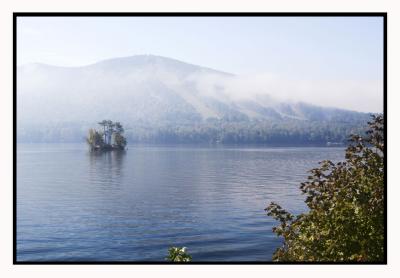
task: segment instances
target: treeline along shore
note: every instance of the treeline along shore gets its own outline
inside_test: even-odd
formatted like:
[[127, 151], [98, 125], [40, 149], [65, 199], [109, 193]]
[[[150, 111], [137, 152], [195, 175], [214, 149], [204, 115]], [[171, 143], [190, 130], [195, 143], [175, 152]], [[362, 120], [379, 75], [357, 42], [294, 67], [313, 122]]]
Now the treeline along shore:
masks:
[[[278, 122], [258, 121], [233, 121], [211, 120], [205, 122], [195, 123], [165, 124], [155, 124], [149, 125], [144, 122], [126, 122], [124, 136], [131, 143], [151, 143], [168, 144], [172, 143], [205, 144], [271, 144], [294, 145], [327, 145], [346, 144], [349, 135], [359, 133], [365, 130], [369, 117], [355, 121], [334, 121], [326, 122], [291, 120]], [[47, 142], [51, 143], [62, 142], [84, 142], [88, 130], [93, 127], [93, 124], [57, 123], [59, 124], [50, 124], [43, 125], [18, 126], [18, 142], [29, 143]]]

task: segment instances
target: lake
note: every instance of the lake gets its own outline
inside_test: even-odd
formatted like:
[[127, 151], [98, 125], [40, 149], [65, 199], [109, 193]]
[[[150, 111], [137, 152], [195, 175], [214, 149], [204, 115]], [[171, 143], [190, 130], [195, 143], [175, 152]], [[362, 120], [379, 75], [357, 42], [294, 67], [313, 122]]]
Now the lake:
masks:
[[265, 213], [264, 208], [273, 200], [291, 212], [298, 213], [306, 209], [299, 187], [301, 181], [305, 181], [311, 168], [318, 166], [318, 162], [327, 159], [336, 161], [344, 159], [344, 148], [310, 147], [255, 147], [157, 146], [131, 145], [125, 153], [113, 152], [98, 154], [90, 153], [85, 144], [17, 144], [17, 261], [164, 261], [170, 246], [186, 246], [194, 261], [270, 261], [274, 250], [281, 245], [281, 241], [271, 230], [277, 223]]

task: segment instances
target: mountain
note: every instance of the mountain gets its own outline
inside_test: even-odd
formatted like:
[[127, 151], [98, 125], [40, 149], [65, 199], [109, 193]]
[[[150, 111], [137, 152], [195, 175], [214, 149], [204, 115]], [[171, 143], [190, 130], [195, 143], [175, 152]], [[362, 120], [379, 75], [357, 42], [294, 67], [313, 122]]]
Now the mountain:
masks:
[[[281, 102], [265, 94], [256, 94], [244, 91], [240, 96], [231, 93], [236, 79], [235, 75], [178, 61], [173, 59], [150, 55], [140, 55], [129, 57], [110, 59], [86, 66], [78, 67], [60, 67], [41, 64], [30, 64], [17, 67], [17, 128], [19, 141], [73, 141], [82, 140], [88, 128], [93, 127], [102, 119], [110, 119], [122, 122], [127, 128], [128, 139], [132, 141], [174, 141], [223, 142], [224, 133], [228, 129], [234, 133], [234, 137], [241, 133], [245, 133], [250, 137], [249, 133], [269, 133], [256, 142], [270, 137], [273, 128], [277, 131], [281, 127], [292, 131], [299, 127], [306, 133], [319, 126], [326, 133], [330, 126], [339, 129], [343, 140], [345, 133], [358, 128], [370, 118], [368, 114], [334, 108], [321, 107], [301, 102]], [[327, 137], [321, 141], [340, 139]], [[197, 139], [190, 138], [195, 134]]]

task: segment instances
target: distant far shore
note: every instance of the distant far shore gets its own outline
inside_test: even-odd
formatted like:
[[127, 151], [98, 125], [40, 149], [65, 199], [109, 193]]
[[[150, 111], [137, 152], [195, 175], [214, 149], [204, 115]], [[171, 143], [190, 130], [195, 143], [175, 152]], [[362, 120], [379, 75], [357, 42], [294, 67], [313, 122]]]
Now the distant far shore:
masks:
[[[144, 142], [137, 142], [131, 143], [131, 141], [126, 149], [144, 146], [165, 147], [174, 147], [178, 146], [193, 147], [211, 147], [215, 148], [222, 147], [316, 147], [339, 148], [344, 148], [348, 145], [342, 143], [338, 144], [316, 143], [310, 144], [288, 144], [266, 143], [252, 143], [254, 144], [246, 143], [235, 143], [237, 144], [230, 143], [218, 144], [196, 143], [172, 143], [170, 142], [166, 143]], [[60, 142], [31, 142], [17, 141], [17, 144], [42, 144], [44, 145], [71, 144], [86, 146], [86, 142], [82, 141]]]

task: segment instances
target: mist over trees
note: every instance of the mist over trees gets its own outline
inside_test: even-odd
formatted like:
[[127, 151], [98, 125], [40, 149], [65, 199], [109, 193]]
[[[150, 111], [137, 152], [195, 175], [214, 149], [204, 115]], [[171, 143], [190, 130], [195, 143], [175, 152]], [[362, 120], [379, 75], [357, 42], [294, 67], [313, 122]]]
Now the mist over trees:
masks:
[[86, 140], [92, 151], [97, 150], [124, 150], [127, 142], [124, 136], [123, 137], [124, 129], [119, 121], [114, 123], [110, 120], [104, 120], [98, 123], [102, 128], [99, 132], [98, 130], [91, 128], [88, 133]]
[[216, 143], [235, 144], [240, 143], [259, 144], [325, 144], [329, 142], [344, 142], [347, 136], [365, 126], [370, 114], [335, 108], [312, 105], [312, 97], [306, 102], [285, 101], [275, 98], [272, 86], [257, 87], [251, 82], [237, 82], [238, 76], [194, 65], [163, 57], [148, 55], [135, 56], [108, 60], [84, 67], [58, 67], [47, 65], [35, 64], [19, 67], [17, 73], [17, 108], [18, 112], [17, 133], [19, 142], [82, 142], [86, 136], [87, 130], [91, 128], [102, 118], [117, 118], [125, 124], [125, 136], [130, 142], [153, 143], [199, 143], [212, 144]]
[[[169, 143], [234, 144], [296, 144], [301, 145], [320, 144], [324, 145], [330, 142], [346, 143], [347, 139], [350, 134], [362, 132], [365, 128], [367, 124], [367, 119], [351, 122], [326, 122], [291, 120], [270, 122], [249, 120], [239, 121], [209, 120], [205, 122], [189, 124], [181, 124], [150, 125], [143, 123], [128, 123], [124, 131], [125, 137], [132, 143]], [[88, 124], [81, 127], [73, 125], [50, 125], [38, 128], [34, 126], [18, 129], [18, 142], [82, 142], [87, 134], [87, 130], [94, 126]], [[103, 133], [103, 140], [108, 141], [107, 137]]]

